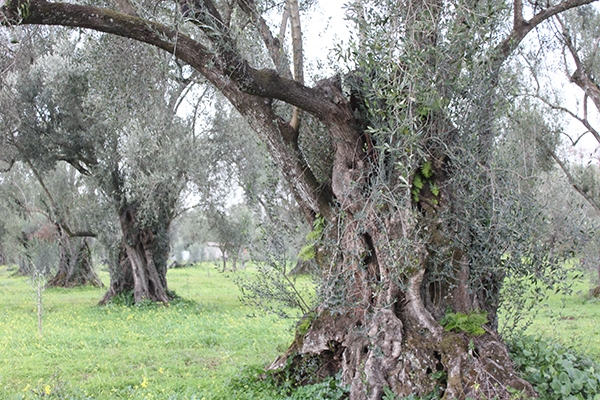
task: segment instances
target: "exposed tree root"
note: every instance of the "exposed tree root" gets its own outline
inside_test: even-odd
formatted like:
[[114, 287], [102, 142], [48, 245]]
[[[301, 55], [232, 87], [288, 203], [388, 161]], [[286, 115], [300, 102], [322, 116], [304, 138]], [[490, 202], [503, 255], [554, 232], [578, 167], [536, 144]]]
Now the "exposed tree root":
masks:
[[473, 336], [463, 333], [443, 332], [439, 340], [424, 329], [413, 330], [406, 327], [391, 309], [377, 311], [366, 325], [360, 318], [346, 315], [334, 317], [325, 313], [311, 321], [309, 329], [304, 333], [299, 331], [290, 349], [268, 368], [274, 371], [282, 371], [294, 377], [299, 384], [312, 383], [327, 376], [332, 376], [341, 371], [342, 381], [351, 387], [350, 400], [380, 400], [386, 387], [400, 396], [423, 395], [435, 392], [443, 399], [510, 399], [509, 387], [521, 391], [530, 396], [536, 396], [532, 386], [516, 375], [506, 347], [495, 333], [489, 333], [479, 336]]

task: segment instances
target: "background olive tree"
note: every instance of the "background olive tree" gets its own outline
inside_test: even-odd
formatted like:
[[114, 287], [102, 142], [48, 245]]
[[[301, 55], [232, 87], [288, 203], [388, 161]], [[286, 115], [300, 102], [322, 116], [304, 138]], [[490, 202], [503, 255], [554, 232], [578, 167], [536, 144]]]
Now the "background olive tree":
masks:
[[[539, 113], [546, 113], [546, 119], [552, 121], [538, 131], [537, 144], [556, 168], [561, 171], [569, 185], [587, 204], [578, 215], [576, 210], [570, 217], [558, 223], [563, 227], [576, 225], [578, 232], [574, 230], [570, 244], [574, 252], [581, 256], [586, 267], [600, 273], [595, 226], [600, 210], [598, 178], [597, 148], [600, 143], [599, 119], [600, 115], [600, 88], [596, 80], [599, 65], [598, 42], [600, 14], [595, 6], [586, 6], [555, 17], [551, 29], [547, 31], [532, 44], [531, 52], [551, 52], [552, 57], [546, 62], [530, 62], [530, 53], [523, 55], [522, 62], [528, 72], [531, 91], [523, 92], [524, 96], [533, 102]], [[546, 49], [545, 43], [553, 38], [556, 42], [553, 47]], [[586, 217], [580, 218], [582, 212]], [[559, 238], [568, 241], [564, 236]], [[598, 292], [597, 288], [592, 291]]]
[[[104, 243], [113, 249], [111, 264], [111, 284], [104, 302], [120, 293], [132, 291], [137, 302], [144, 298], [167, 302], [166, 267], [169, 246], [168, 227], [175, 215], [187, 178], [187, 159], [176, 155], [184, 153], [194, 159], [194, 130], [176, 115], [183, 91], [194, 83], [189, 77], [183, 77], [180, 68], [150, 49], [141, 49], [132, 42], [108, 37], [98, 39], [84, 33], [76, 38], [63, 37], [59, 43], [42, 53], [25, 68], [13, 69], [13, 84], [4, 90], [5, 104], [20, 104], [13, 121], [7, 121], [12, 135], [10, 142], [39, 174], [56, 168], [59, 163], [67, 162], [85, 178], [89, 191], [97, 197], [102, 196], [113, 205], [113, 222], [120, 226], [122, 238], [103, 234], [104, 239], [118, 241], [120, 245]], [[114, 95], [116, 88], [138, 93], [135, 101]], [[162, 74], [152, 74], [157, 79], [149, 79], [143, 70], [151, 67], [162, 70]], [[124, 67], [138, 70], [129, 76], [115, 72]], [[49, 198], [54, 210], [60, 203]], [[103, 60], [104, 65], [95, 64], [95, 60]]]

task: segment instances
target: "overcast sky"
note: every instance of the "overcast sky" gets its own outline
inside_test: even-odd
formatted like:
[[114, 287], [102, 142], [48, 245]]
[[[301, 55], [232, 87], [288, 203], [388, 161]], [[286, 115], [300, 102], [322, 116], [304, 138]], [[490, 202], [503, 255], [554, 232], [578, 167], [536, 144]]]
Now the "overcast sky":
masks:
[[[317, 72], [322, 75], [330, 75], [334, 73], [327, 58], [336, 43], [348, 40], [350, 25], [345, 19], [345, 12], [343, 7], [347, 0], [327, 0], [321, 1], [315, 5], [309, 14], [302, 16], [303, 36], [304, 40], [303, 43], [305, 56], [306, 70], [306, 76], [311, 77]], [[317, 68], [317, 62], [321, 62], [323, 64]]]

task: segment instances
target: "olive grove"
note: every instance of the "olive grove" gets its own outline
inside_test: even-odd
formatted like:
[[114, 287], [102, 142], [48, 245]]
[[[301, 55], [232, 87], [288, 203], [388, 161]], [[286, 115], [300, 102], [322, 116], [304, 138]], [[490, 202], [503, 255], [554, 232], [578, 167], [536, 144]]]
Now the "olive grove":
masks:
[[[5, 138], [9, 148], [15, 149], [13, 159], [24, 162], [38, 179], [46, 198], [48, 217], [60, 233], [59, 243], [73, 237], [97, 236], [108, 250], [111, 282], [103, 303], [122, 293], [132, 292], [136, 302], [146, 299], [165, 302], [169, 300], [166, 275], [169, 246], [168, 232], [171, 221], [175, 218], [190, 168], [185, 158], [172, 156], [182, 152], [195, 159], [194, 134], [190, 124], [176, 116], [182, 93], [196, 82], [179, 68], [167, 66], [169, 59], [156, 49], [131, 45], [126, 39], [107, 36], [100, 38], [85, 33], [73, 38], [64, 30], [53, 43], [45, 35], [38, 35], [23, 46], [28, 54], [24, 65], [7, 69], [2, 94], [2, 106], [12, 111], [3, 117]], [[75, 203], [64, 198], [68, 188], [63, 188], [61, 199], [53, 200], [57, 193], [52, 193], [44, 183], [43, 175], [53, 176], [67, 162], [78, 179], [86, 182], [80, 186], [91, 194], [87, 200], [91, 205], [100, 205], [113, 211], [103, 215], [103, 222], [95, 221], [89, 212], [87, 222], [96, 232], [72, 232], [66, 221], [67, 207], [76, 208]], [[57, 276], [48, 283], [71, 286], [71, 270], [60, 267]], [[115, 70], [128, 69], [132, 74], [113, 75]], [[161, 72], [153, 72], [150, 80], [146, 68]], [[14, 59], [18, 60], [23, 49], [19, 48]], [[116, 88], [122, 88], [122, 96], [115, 95]], [[130, 99], [125, 93], [136, 95]]]
[[[598, 177], [598, 147], [600, 143], [600, 87], [597, 81], [599, 62], [600, 13], [596, 7], [588, 6], [564, 15], [556, 16], [553, 20], [552, 29], [545, 34], [555, 40], [560, 62], [550, 68], [543, 68], [539, 63], [523, 63], [529, 73], [532, 89], [527, 95], [535, 101], [540, 113], [553, 116], [556, 122], [552, 124], [539, 124], [540, 145], [562, 173], [569, 184], [591, 208], [588, 213], [600, 218], [600, 197]], [[591, 240], [581, 240], [580, 251], [585, 257], [585, 265], [596, 270], [600, 276], [600, 257], [597, 247], [597, 243]], [[587, 237], [597, 235], [597, 231], [586, 224], [592, 217], [579, 224]], [[556, 75], [564, 77], [565, 82], [561, 85], [548, 84]], [[600, 285], [593, 290], [596, 294], [600, 293]], [[537, 48], [543, 48], [543, 44], [535, 43]], [[568, 125], [563, 121], [572, 121]], [[570, 235], [576, 237], [582, 235]]]
[[[307, 5], [299, 2], [186, 0], [177, 2], [118, 2], [116, 8], [78, 3], [11, 0], [0, 9], [3, 25], [41, 24], [87, 28], [148, 43], [176, 56], [206, 78], [239, 112], [264, 143], [318, 239], [314, 242], [314, 257], [322, 272], [318, 306], [307, 315], [288, 351], [272, 364], [271, 369], [287, 368], [307, 375], [304, 381], [340, 372], [342, 381], [351, 386], [351, 399], [379, 399], [389, 391], [401, 396], [435, 393], [446, 398], [509, 398], [512, 388], [531, 393], [531, 386], [515, 375], [506, 348], [497, 333], [499, 304], [504, 300], [503, 281], [540, 276], [551, 261], [543, 257], [547, 249], [537, 239], [527, 190], [519, 191], [505, 158], [499, 157], [513, 72], [505, 67], [526, 37], [557, 15], [593, 0], [568, 0], [547, 2], [442, 0], [404, 1], [357, 0], [349, 2], [346, 13], [354, 28], [353, 40], [338, 50], [341, 74], [314, 82], [307, 81], [303, 71], [301, 10]], [[461, 329], [448, 322], [460, 315], [476, 319], [484, 332]], [[288, 20], [292, 38], [289, 51], [284, 40]], [[124, 69], [124, 74], [138, 72], [156, 80], [154, 72]], [[282, 13], [282, 27], [272, 24], [276, 10]], [[125, 96], [123, 88], [113, 87], [114, 95]], [[104, 81], [108, 86], [114, 77], [106, 76]]]

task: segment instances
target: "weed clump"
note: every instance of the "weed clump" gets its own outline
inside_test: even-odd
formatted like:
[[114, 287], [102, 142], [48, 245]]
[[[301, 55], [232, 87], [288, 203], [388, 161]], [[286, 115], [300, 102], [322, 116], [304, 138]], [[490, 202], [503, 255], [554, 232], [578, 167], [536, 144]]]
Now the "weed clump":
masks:
[[459, 312], [457, 313], [447, 312], [440, 322], [446, 331], [462, 332], [474, 335], [481, 335], [485, 333], [483, 326], [484, 324], [488, 323], [487, 312], [482, 311], [480, 312], [475, 312], [467, 314]]
[[236, 377], [232, 379], [229, 386], [238, 399], [260, 399], [273, 398], [293, 400], [338, 400], [348, 398], [349, 393], [348, 388], [341, 383], [338, 377], [329, 377], [324, 379], [317, 383], [302, 385], [291, 376], [286, 377], [282, 382], [281, 377], [270, 372], [265, 373], [260, 367], [248, 367], [241, 370]]

